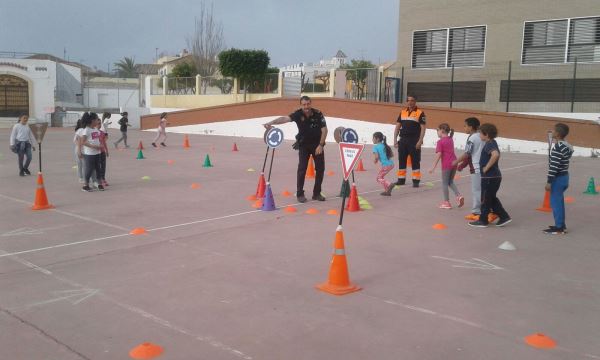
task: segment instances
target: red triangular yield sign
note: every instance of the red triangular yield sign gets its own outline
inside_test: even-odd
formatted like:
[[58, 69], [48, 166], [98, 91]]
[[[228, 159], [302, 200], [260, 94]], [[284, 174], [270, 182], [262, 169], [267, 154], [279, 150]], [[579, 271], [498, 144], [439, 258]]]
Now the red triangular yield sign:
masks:
[[342, 167], [344, 175], [344, 179], [347, 180], [350, 174], [354, 167], [357, 163], [363, 150], [365, 145], [361, 144], [347, 143], [341, 142], [339, 144]]

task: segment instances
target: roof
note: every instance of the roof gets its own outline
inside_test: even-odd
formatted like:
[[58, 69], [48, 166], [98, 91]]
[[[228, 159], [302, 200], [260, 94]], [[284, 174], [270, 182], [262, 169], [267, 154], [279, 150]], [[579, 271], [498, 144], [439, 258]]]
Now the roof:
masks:
[[192, 55], [193, 54], [189, 53], [185, 55], [180, 57], [175, 58], [175, 59], [164, 62], [162, 65], [169, 64], [177, 64], [181, 62], [184, 62], [193, 61]]
[[148, 75], [154, 75], [158, 74], [163, 65], [159, 64], [136, 64], [135, 66], [135, 70], [137, 74]]
[[29, 59], [46, 60], [47, 60], [72, 66], [80, 68], [82, 71], [87, 72], [93, 72], [97, 71], [87, 66], [77, 62], [73, 62], [65, 60], [56, 56], [48, 54], [38, 53], [40, 54], [34, 54], [25, 58]]
[[333, 57], [338, 58], [347, 58], [347, 57], [343, 51], [342, 50], [338, 50], [335, 56]]

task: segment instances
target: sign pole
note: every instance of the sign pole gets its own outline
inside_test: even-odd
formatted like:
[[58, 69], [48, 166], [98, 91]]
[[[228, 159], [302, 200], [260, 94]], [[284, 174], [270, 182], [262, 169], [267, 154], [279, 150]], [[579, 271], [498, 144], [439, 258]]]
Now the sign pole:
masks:
[[42, 170], [42, 144], [40, 143], [38, 143], [39, 162], [39, 171], [41, 174]]
[[342, 202], [341, 206], [339, 222], [338, 225], [341, 226], [343, 221], [344, 212], [345, 206], [346, 197], [346, 193], [345, 191], [342, 197]]
[[268, 176], [267, 183], [270, 183], [271, 174], [272, 170], [274, 156], [275, 152], [275, 148], [273, 148], [271, 158], [269, 172]]
[[267, 159], [268, 159], [269, 151], [270, 147], [268, 145], [267, 148], [264, 160], [262, 170], [263, 175], [265, 170]]

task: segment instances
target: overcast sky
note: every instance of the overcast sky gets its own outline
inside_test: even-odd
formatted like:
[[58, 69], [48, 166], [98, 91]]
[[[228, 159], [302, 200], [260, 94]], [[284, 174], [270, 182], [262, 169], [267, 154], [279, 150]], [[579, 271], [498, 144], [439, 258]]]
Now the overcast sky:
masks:
[[[0, 51], [47, 53], [62, 57], [65, 47], [68, 59], [105, 70], [124, 56], [135, 57], [136, 63], [150, 63], [154, 61], [156, 50], [174, 55], [186, 47], [186, 38], [192, 34], [194, 27], [194, 17], [199, 14], [199, 0], [52, 0], [0, 0]], [[329, 59], [341, 48], [349, 58], [363, 58], [377, 63], [394, 60], [396, 56], [399, 0], [213, 0], [215, 18], [223, 23], [226, 46], [247, 49], [263, 49], [269, 53], [272, 66], [282, 66], [302, 62], [315, 62], [322, 58]]]

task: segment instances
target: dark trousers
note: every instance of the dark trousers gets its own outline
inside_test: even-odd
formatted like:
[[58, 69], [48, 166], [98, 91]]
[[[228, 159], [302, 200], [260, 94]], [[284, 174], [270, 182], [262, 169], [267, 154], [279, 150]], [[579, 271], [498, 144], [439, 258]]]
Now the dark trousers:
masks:
[[[101, 174], [100, 163], [100, 154], [94, 155], [87, 155], [83, 154], [84, 158], [85, 166], [84, 165], [85, 171], [85, 184], [88, 185], [93, 172], [95, 171], [97, 175]], [[99, 178], [99, 176], [96, 177]]]
[[30, 143], [22, 141], [24, 142], [17, 142], [15, 146], [17, 147], [18, 161], [19, 169], [21, 173], [23, 170], [28, 168], [32, 159], [32, 147]]
[[105, 180], [106, 168], [106, 154], [107, 153], [103, 152], [100, 154], [99, 161], [100, 170], [97, 174], [97, 179], [98, 181]]
[[500, 187], [502, 177], [496, 178], [481, 178], [481, 194], [482, 198], [481, 209], [480, 221], [486, 223], [487, 223], [488, 215], [491, 211], [499, 216], [500, 220], [508, 219], [509, 215], [503, 207], [500, 201], [497, 197], [497, 193]]
[[323, 180], [325, 167], [324, 152], [319, 155], [314, 154], [318, 144], [312, 145], [308, 144], [306, 145], [301, 145], [298, 150], [299, 154], [299, 160], [297, 172], [297, 196], [304, 195], [304, 183], [310, 155], [312, 155], [314, 160], [316, 176], [315, 177], [315, 182], [313, 190], [313, 196], [321, 194], [321, 188]]
[[407, 158], [410, 154], [412, 163], [412, 174], [413, 182], [418, 183], [421, 177], [420, 170], [421, 150], [416, 148], [416, 145], [419, 140], [419, 137], [401, 137], [398, 143], [399, 174], [398, 179], [406, 179]]

